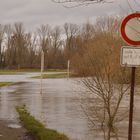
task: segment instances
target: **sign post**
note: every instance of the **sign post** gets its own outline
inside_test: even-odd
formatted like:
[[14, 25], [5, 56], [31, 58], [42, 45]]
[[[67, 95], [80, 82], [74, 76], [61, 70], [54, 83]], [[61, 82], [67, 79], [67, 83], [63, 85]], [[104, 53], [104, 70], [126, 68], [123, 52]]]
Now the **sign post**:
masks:
[[[130, 101], [129, 118], [128, 137], [128, 140], [132, 140], [133, 121], [133, 114], [134, 98], [135, 80], [135, 76], [136, 66], [140, 66], [139, 62], [140, 63], [140, 57], [135, 56], [135, 50], [136, 48], [134, 47], [134, 49], [131, 48], [131, 51], [130, 49], [124, 53], [121, 55], [124, 55], [120, 57], [124, 59], [121, 59], [122, 65], [123, 65], [127, 66], [132, 67], [131, 76], [131, 82], [130, 97]], [[134, 46], [138, 46], [140, 45], [140, 13], [133, 13], [124, 18], [123, 22], [122, 20], [121, 28], [120, 32], [123, 39], [127, 44]], [[139, 60], [138, 62], [137, 59], [139, 59]], [[124, 49], [123, 47], [122, 51]]]
[[129, 118], [129, 123], [128, 136], [128, 140], [132, 140], [132, 135], [133, 121], [133, 113], [134, 99], [134, 94], [135, 80], [135, 73], [136, 67], [132, 67], [131, 78], [131, 83], [130, 98], [130, 103]]

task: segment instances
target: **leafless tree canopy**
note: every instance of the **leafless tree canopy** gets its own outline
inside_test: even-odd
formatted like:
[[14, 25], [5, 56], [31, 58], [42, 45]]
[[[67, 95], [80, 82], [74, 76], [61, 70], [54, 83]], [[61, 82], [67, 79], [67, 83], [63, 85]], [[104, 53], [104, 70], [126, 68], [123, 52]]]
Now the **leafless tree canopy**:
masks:
[[95, 131], [98, 130], [102, 130], [104, 139], [107, 140], [111, 140], [113, 136], [114, 140], [118, 140], [119, 136], [117, 131], [116, 124], [127, 117], [127, 108], [128, 104], [126, 104], [125, 108], [122, 107], [123, 103], [123, 98], [128, 94], [127, 90], [129, 89], [129, 84], [127, 86], [126, 83], [129, 83], [128, 73], [130, 73], [125, 68], [121, 68], [119, 61], [120, 47], [124, 44], [120, 38], [119, 31], [118, 31], [120, 23], [119, 19], [111, 18], [98, 18], [95, 25], [88, 23], [84, 25], [81, 32], [80, 41], [76, 42], [79, 44], [78, 50], [72, 58], [71, 62], [73, 65], [73, 69], [79, 74], [83, 77], [80, 81], [82, 83], [82, 87], [85, 87], [85, 91], [81, 90], [81, 105], [85, 113], [89, 120], [90, 124], [90, 128]]
[[81, 3], [94, 2], [103, 2], [107, 0], [54, 0], [52, 1], [60, 3], [73, 2]]
[[[92, 44], [93, 40], [97, 39], [97, 37], [99, 41], [101, 38], [97, 32], [102, 32], [104, 29], [109, 30], [114, 32], [109, 35], [116, 37], [118, 27], [117, 20], [114, 21], [110, 19], [108, 19], [108, 25], [105, 24], [101, 21], [97, 19], [97, 23], [98, 24], [94, 25], [90, 23], [87, 23], [82, 26], [70, 23], [66, 23], [62, 26], [61, 27], [57, 26], [53, 28], [50, 26], [46, 24], [47, 25], [42, 25], [39, 27], [33, 32], [27, 32], [22, 23], [16, 23], [13, 25], [0, 25], [0, 68], [39, 68], [40, 66], [40, 55], [42, 48], [45, 54], [45, 66], [48, 68], [66, 68], [68, 59], [74, 59], [81, 46], [85, 44]], [[80, 69], [75, 68], [74, 66], [75, 71], [80, 75]]]
[[109, 3], [113, 1], [114, 0], [109, 1], [111, 0], [51, 0], [56, 3], [60, 3], [64, 5], [63, 6], [68, 8], [73, 7], [81, 6], [82, 5], [86, 5], [98, 3]]

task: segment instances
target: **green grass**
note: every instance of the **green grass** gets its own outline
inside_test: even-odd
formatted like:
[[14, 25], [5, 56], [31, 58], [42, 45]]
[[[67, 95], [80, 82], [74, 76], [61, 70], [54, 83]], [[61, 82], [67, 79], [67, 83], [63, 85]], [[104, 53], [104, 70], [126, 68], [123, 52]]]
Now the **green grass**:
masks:
[[26, 106], [19, 106], [21, 107], [17, 107], [16, 109], [19, 114], [19, 118], [24, 127], [29, 131], [31, 135], [32, 135], [39, 140], [69, 140], [69, 139], [66, 135], [58, 133], [57, 131], [51, 129], [45, 128], [46, 127], [32, 116], [28, 112], [25, 107]]
[[0, 87], [7, 86], [15, 84], [15, 82], [0, 82]]
[[47, 70], [43, 72], [67, 72], [67, 70], [63, 69], [65, 70], [53, 69], [49, 69], [51, 70]]
[[[18, 73], [22, 74], [20, 73], [31, 72], [40, 72], [40, 69], [26, 69], [14, 70], [4, 69], [0, 69], [0, 75], [11, 75], [20, 74]], [[62, 70], [56, 69], [57, 70], [53, 69], [49, 69], [51, 70], [46, 70], [43, 72], [66, 72], [66, 70]]]
[[16, 70], [4, 70], [0, 69], [0, 75], [12, 75], [17, 74], [18, 71]]
[[[56, 73], [58, 74], [54, 73], [56, 74], [43, 74], [43, 79], [52, 78], [67, 78], [67, 73]], [[35, 78], [40, 79], [42, 77], [40, 76], [36, 76], [31, 78]]]
[[[20, 72], [40, 72], [42, 70], [38, 69], [21, 69], [16, 71]], [[66, 72], [68, 70], [63, 69], [65, 70], [61, 69], [63, 70], [59, 69], [46, 69], [48, 70], [44, 70], [44, 72]]]

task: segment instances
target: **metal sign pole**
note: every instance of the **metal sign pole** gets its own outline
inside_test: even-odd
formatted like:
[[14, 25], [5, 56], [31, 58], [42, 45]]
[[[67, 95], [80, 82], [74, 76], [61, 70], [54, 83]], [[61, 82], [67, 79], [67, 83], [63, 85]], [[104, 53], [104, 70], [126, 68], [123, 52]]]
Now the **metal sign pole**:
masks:
[[132, 140], [132, 136], [133, 122], [133, 113], [134, 99], [134, 95], [135, 81], [135, 75], [136, 67], [132, 67], [131, 80], [131, 84], [130, 99], [130, 103], [129, 118], [129, 123], [128, 136], [128, 140]]

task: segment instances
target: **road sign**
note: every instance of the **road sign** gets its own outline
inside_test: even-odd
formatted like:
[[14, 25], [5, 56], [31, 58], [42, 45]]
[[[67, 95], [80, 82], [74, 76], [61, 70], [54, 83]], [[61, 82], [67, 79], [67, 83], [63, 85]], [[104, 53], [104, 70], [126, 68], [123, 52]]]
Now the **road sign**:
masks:
[[140, 45], [140, 13], [135, 13], [131, 14], [124, 18], [124, 20], [122, 22], [120, 30], [121, 34], [121, 35], [123, 39], [126, 43], [131, 45], [136, 46]]
[[[128, 140], [132, 140], [133, 116], [134, 97], [135, 81], [135, 75], [136, 67], [139, 66], [140, 66], [140, 48], [133, 48], [129, 46], [127, 47], [123, 47], [121, 51], [121, 65], [126, 66], [132, 67], [131, 76], [131, 83], [130, 98], [130, 102], [129, 119], [128, 137]], [[134, 13], [127, 16], [126, 16], [122, 22], [120, 30], [121, 34], [122, 37], [125, 42], [130, 45], [135, 46], [139, 46], [140, 44], [140, 13]]]
[[123, 46], [121, 50], [121, 61], [120, 59], [121, 63], [122, 66], [132, 67], [136, 67], [140, 66], [140, 47], [135, 47]]

